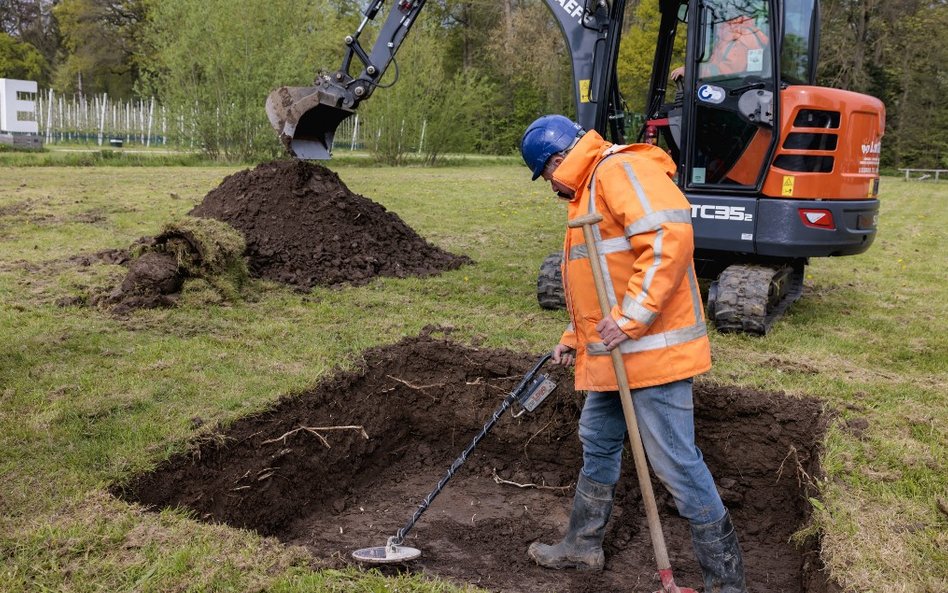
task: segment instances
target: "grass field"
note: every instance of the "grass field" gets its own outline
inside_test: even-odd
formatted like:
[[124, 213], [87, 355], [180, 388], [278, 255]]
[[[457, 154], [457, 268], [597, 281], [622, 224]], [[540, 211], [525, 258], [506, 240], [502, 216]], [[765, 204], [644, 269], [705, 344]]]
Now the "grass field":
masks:
[[[115, 285], [125, 273], [122, 267], [102, 264], [82, 265], [74, 256], [125, 246], [185, 213], [235, 168], [2, 167], [0, 180], [0, 592], [64, 591], [450, 591], [453, 586], [418, 578], [384, 578], [375, 573], [320, 571], [305, 553], [242, 530], [196, 522], [182, 512], [147, 513], [109, 496], [107, 487], [155, 464], [242, 416], [265, 409], [283, 395], [301, 391], [338, 368], [355, 363], [364, 349], [416, 334], [429, 323], [454, 326], [454, 340], [533, 353], [550, 348], [566, 321], [565, 313], [539, 310], [534, 301], [535, 270], [545, 255], [559, 249], [565, 209], [517, 165], [394, 169], [334, 164], [350, 188], [390, 208], [427, 239], [450, 251], [471, 255], [478, 263], [431, 279], [381, 279], [360, 288], [299, 293], [274, 284], [256, 282], [247, 301], [227, 306], [208, 304], [139, 312], [128, 318], [56, 303]], [[942, 593], [948, 590], [948, 261], [948, 184], [911, 183], [885, 178], [879, 236], [870, 251], [857, 257], [817, 260], [808, 268], [805, 295], [766, 338], [712, 335], [715, 369], [700, 380], [819, 396], [838, 416], [827, 441], [811, 533], [822, 532], [823, 557], [834, 577], [850, 591]]]

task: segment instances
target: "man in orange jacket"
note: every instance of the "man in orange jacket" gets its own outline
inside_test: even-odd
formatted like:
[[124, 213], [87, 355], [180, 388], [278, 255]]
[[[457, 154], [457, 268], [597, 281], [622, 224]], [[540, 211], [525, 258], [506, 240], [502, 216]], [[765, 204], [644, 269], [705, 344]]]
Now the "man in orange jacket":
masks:
[[741, 553], [734, 528], [694, 439], [692, 377], [710, 369], [711, 359], [702, 303], [693, 264], [693, 237], [690, 205], [672, 179], [676, 167], [666, 153], [653, 145], [612, 145], [594, 131], [585, 132], [567, 117], [552, 115], [541, 117], [529, 126], [521, 142], [521, 154], [536, 178], [544, 177], [558, 196], [568, 201], [568, 219], [599, 212], [604, 219], [593, 227], [612, 311], [602, 319], [582, 229], [567, 229], [564, 247], [563, 279], [571, 322], [554, 350], [554, 362], [575, 365], [575, 389], [588, 391], [578, 427], [584, 456], [567, 531], [563, 540], [553, 546], [534, 542], [527, 552], [542, 567], [601, 570], [604, 564], [602, 543], [619, 475], [626, 428], [610, 351], [616, 347], [622, 352], [642, 438], [652, 469], [673, 496], [680, 514], [690, 521], [696, 554], [703, 572], [707, 592], [746, 593]]

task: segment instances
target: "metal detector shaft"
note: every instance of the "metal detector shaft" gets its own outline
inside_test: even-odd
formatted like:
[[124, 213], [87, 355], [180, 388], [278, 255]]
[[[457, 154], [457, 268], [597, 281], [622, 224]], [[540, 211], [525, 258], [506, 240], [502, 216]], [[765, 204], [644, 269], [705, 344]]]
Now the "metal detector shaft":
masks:
[[408, 533], [444, 488], [448, 482], [466, 461], [469, 455], [503, 415], [520, 396], [521, 392], [529, 385], [542, 366], [552, 357], [552, 353], [546, 353], [525, 376], [515, 389], [506, 397], [501, 405], [497, 408], [478, 434], [474, 437], [472, 441], [452, 464], [445, 475], [438, 483], [436, 487], [427, 495], [409, 520], [389, 541], [389, 545], [401, 545]]

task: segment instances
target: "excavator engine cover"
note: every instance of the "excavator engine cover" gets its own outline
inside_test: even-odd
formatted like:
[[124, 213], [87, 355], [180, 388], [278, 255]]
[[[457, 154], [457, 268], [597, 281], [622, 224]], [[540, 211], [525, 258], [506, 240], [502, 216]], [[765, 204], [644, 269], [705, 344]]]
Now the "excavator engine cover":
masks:
[[291, 155], [300, 159], [325, 160], [330, 159], [334, 136], [337, 128], [342, 121], [354, 114], [354, 110], [344, 107], [347, 99], [344, 90], [320, 79], [316, 85], [308, 87], [282, 87], [270, 93], [266, 102], [266, 110], [270, 123], [279, 135], [281, 141]]

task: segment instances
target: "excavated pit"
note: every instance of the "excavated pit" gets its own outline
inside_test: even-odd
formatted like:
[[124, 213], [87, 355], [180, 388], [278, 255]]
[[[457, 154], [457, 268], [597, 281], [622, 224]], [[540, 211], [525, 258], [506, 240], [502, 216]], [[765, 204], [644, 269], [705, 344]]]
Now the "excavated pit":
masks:
[[[346, 566], [354, 549], [383, 545], [406, 521], [537, 357], [504, 351], [467, 348], [427, 335], [365, 352], [363, 368], [329, 377], [304, 394], [286, 398], [268, 412], [236, 422], [218, 439], [206, 439], [189, 454], [173, 457], [154, 471], [113, 489], [118, 497], [154, 508], [185, 507], [198, 519], [246, 528], [310, 549], [319, 566]], [[506, 414], [473, 453], [409, 535], [405, 544], [422, 549], [421, 558], [401, 568], [504, 592], [653, 591], [657, 586], [655, 565], [631, 457], [626, 455], [614, 511], [605, 535], [606, 569], [600, 574], [549, 571], [533, 565], [524, 554], [531, 541], [553, 542], [566, 522], [582, 453], [575, 429], [582, 401], [565, 370], [547, 365], [559, 387], [536, 412], [514, 419]], [[807, 522], [808, 476], [819, 475], [818, 456], [826, 421], [818, 401], [731, 387], [698, 385], [694, 393], [698, 441], [740, 534], [750, 590], [789, 593], [828, 591], [830, 586], [813, 568], [815, 553], [795, 547], [789, 537]], [[687, 522], [676, 514], [671, 498], [657, 482], [655, 486], [669, 552], [678, 584], [701, 589], [700, 573], [692, 553]], [[315, 428], [318, 436], [300, 427]]]

